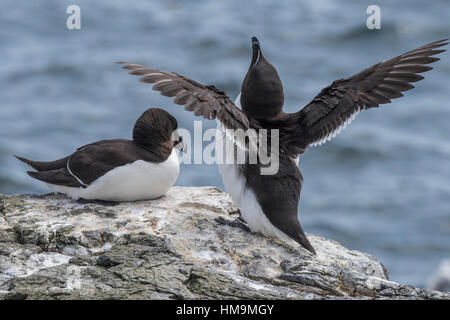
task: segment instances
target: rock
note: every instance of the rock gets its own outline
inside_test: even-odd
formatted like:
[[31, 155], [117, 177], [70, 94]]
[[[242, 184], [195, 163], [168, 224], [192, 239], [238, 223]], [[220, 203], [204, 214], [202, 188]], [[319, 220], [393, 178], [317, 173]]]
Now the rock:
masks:
[[450, 295], [442, 292], [419, 289], [389, 281], [387, 271], [372, 255], [346, 249], [336, 242], [313, 235], [307, 235], [318, 252], [314, 257], [294, 242], [285, 243], [218, 223], [217, 218], [233, 220], [237, 213], [228, 195], [213, 187], [190, 188], [174, 187], [163, 197], [157, 200], [122, 203], [113, 207], [94, 204], [80, 204], [60, 195], [0, 195], [0, 298], [5, 299], [449, 299]]

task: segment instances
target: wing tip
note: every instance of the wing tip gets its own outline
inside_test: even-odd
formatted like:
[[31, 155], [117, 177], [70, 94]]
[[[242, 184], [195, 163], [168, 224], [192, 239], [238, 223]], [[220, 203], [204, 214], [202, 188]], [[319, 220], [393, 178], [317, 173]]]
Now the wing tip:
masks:
[[42, 172], [36, 171], [26, 171], [27, 174], [31, 177], [38, 180], [43, 182], [46, 183], [52, 183], [45, 178], [47, 172], [43, 171]]
[[115, 62], [118, 64], [123, 66], [120, 68], [128, 70], [133, 70], [133, 66], [137, 66], [135, 64], [128, 62], [123, 61], [122, 61]]
[[126, 66], [130, 64], [129, 62], [123, 61], [118, 61], [115, 63], [121, 65], [121, 68], [126, 69]]
[[[448, 41], [450, 40], [450, 38], [444, 38], [446, 39], [442, 39], [435, 42], [436, 44], [440, 43], [439, 44], [443, 43], [441, 44], [445, 45], [449, 43]], [[447, 43], [444, 43], [445, 42]]]
[[30, 177], [40, 180], [42, 179], [39, 179], [39, 172], [33, 171], [26, 171], [26, 172]]
[[[440, 54], [447, 51], [446, 49], [441, 49], [437, 50], [431, 50], [432, 52], [433, 53], [429, 56], [431, 57], [435, 55]], [[440, 58], [435, 57], [435, 58], [440, 60]], [[445, 45], [449, 43], [444, 43], [446, 44], [442, 44]]]
[[13, 154], [12, 155], [12, 156], [21, 161], [26, 163], [27, 160], [28, 162], [28, 160], [20, 156]]
[[[149, 84], [153, 84], [154, 83], [149, 81], [145, 78], [147, 77], [141, 77], [139, 80], [140, 82]], [[156, 88], [155, 90], [155, 86], [154, 84], [151, 88], [152, 88], [152, 90], [156, 91], [160, 91]], [[134, 75], [136, 75], [131, 72], [128, 74]]]
[[447, 39], [443, 39], [439, 40], [426, 44], [420, 48], [429, 48], [431, 49], [440, 47], [444, 46], [448, 44], [449, 38], [445, 38]]

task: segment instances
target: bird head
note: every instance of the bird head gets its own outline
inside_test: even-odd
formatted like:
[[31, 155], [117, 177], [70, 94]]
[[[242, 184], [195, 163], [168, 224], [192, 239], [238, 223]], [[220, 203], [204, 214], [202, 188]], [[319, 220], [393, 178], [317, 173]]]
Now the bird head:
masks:
[[260, 43], [256, 37], [252, 37], [252, 59], [247, 74], [242, 84], [240, 101], [244, 112], [249, 116], [258, 119], [268, 119], [273, 117], [281, 111], [284, 101], [283, 87], [277, 71], [274, 66], [267, 61], [263, 54]]

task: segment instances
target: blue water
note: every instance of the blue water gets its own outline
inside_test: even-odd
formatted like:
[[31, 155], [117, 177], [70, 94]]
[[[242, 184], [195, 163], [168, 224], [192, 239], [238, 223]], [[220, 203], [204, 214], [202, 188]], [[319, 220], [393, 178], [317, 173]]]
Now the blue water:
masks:
[[[192, 129], [194, 116], [156, 93], [120, 68], [113, 62], [126, 60], [184, 74], [206, 84], [213, 84], [233, 97], [237, 95], [250, 60], [250, 37], [256, 35], [260, 40], [266, 57], [277, 67], [284, 84], [286, 100], [285, 111], [292, 112], [304, 106], [323, 88], [336, 79], [351, 75], [381, 60], [392, 57], [426, 43], [450, 36], [450, 1], [376, 1], [381, 8], [381, 30], [369, 30], [365, 27], [366, 9], [371, 1], [272, 1], [245, 2], [240, 0], [215, 1], [209, 0], [185, 1], [89, 1], [85, 0], [21, 1], [3, 0], [0, 12], [0, 193], [50, 192], [46, 185], [27, 177], [24, 166], [10, 155], [17, 154], [39, 160], [54, 159], [73, 152], [76, 147], [101, 139], [129, 137], [136, 118], [149, 107], [163, 107], [177, 117], [180, 127]], [[349, 248], [372, 253], [384, 263], [394, 281], [425, 287], [427, 278], [443, 258], [450, 258], [450, 56], [446, 52], [417, 87], [389, 105], [362, 113], [345, 131], [326, 145], [308, 150], [299, 161], [305, 179], [299, 209], [300, 217], [306, 231], [336, 240]], [[198, 165], [183, 165], [178, 185], [190, 186], [213, 185], [223, 188], [216, 166]], [[80, 5], [82, 15], [81, 30], [67, 30], [65, 9], [71, 4]], [[216, 122], [204, 120], [203, 128], [214, 127]]]

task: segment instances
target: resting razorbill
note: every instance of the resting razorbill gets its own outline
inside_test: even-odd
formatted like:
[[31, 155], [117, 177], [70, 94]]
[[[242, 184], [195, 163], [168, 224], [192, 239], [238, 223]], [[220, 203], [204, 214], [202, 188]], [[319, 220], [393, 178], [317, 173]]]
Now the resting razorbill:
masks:
[[103, 140], [80, 147], [72, 154], [61, 159], [49, 162], [32, 161], [18, 156], [14, 156], [36, 170], [26, 172], [32, 177], [47, 183], [54, 191], [66, 194], [74, 199], [80, 199], [100, 201], [132, 201], [157, 198], [165, 194], [175, 182], [179, 173], [179, 160], [174, 147], [183, 150], [184, 144], [177, 132], [177, 120], [167, 112], [158, 108], [152, 108], [144, 112], [136, 122], [133, 131], [133, 140], [121, 139]]
[[[164, 96], [173, 97], [176, 104], [185, 105], [186, 110], [192, 111], [209, 119], [218, 119], [220, 129], [278, 129], [280, 138], [279, 169], [275, 175], [260, 175], [261, 164], [251, 164], [219, 165], [224, 185], [251, 230], [269, 236], [276, 236], [282, 239], [291, 238], [315, 255], [315, 251], [308, 240], [299, 222], [297, 212], [302, 180], [302, 176], [297, 165], [298, 156], [304, 152], [307, 147], [320, 145], [334, 137], [344, 128], [362, 111], [391, 101], [391, 99], [401, 97], [403, 92], [415, 88], [411, 83], [424, 78], [417, 74], [433, 69], [425, 65], [440, 59], [431, 56], [444, 51], [435, 49], [447, 44], [447, 39], [428, 44], [389, 60], [378, 63], [348, 78], [336, 80], [329, 86], [325, 88], [305, 107], [296, 113], [286, 113], [282, 111], [284, 101], [283, 86], [276, 70], [264, 57], [258, 40], [253, 36], [252, 41], [253, 53], [251, 63], [241, 88], [241, 93], [235, 104], [221, 91], [212, 86], [206, 86], [176, 73], [163, 71], [135, 64], [122, 62], [123, 68], [131, 70], [130, 74], [142, 76], [141, 81], [154, 84], [153, 89], [160, 91]], [[232, 140], [227, 134], [226, 138]]]

